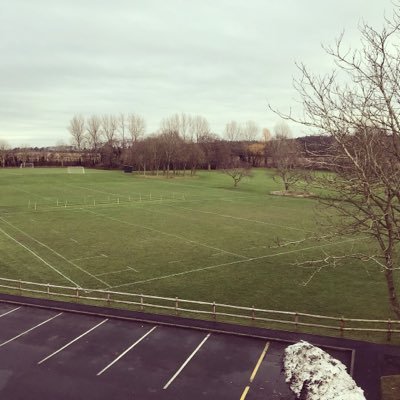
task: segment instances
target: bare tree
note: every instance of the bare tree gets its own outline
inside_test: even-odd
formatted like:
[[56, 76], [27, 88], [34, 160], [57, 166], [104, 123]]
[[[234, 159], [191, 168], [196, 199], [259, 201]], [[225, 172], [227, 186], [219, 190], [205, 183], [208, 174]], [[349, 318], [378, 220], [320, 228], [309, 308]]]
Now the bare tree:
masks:
[[218, 140], [218, 136], [214, 134], [210, 133], [208, 133], [201, 135], [198, 139], [198, 143], [201, 149], [203, 154], [203, 158], [207, 165], [207, 168], [210, 172], [212, 163], [215, 159], [215, 144]]
[[101, 122], [102, 128], [106, 141], [110, 146], [114, 146], [116, 138], [117, 122], [117, 120], [115, 116], [111, 115], [103, 115], [101, 119]]
[[242, 140], [249, 141], [255, 141], [257, 138], [259, 134], [259, 128], [255, 122], [250, 120], [248, 121], [246, 121], [246, 122], [242, 128], [241, 136]]
[[179, 114], [175, 114], [167, 118], [162, 119], [161, 123], [160, 124], [160, 130], [162, 133], [171, 132], [176, 132], [179, 136], [180, 126], [180, 119]]
[[271, 156], [273, 166], [275, 167], [274, 180], [278, 182], [282, 182], [285, 191], [289, 191], [300, 181], [304, 180], [304, 173], [299, 168], [299, 163], [300, 149], [296, 141], [291, 138], [291, 132], [289, 126], [283, 121], [276, 125], [274, 130], [275, 134], [274, 138], [268, 142], [269, 155]]
[[103, 163], [109, 167], [111, 167], [116, 164], [117, 154], [116, 144], [117, 144], [116, 134], [117, 128], [117, 118], [112, 115], [103, 115], [101, 118], [101, 122], [102, 132], [105, 138], [105, 143], [102, 149], [102, 159]]
[[223, 173], [229, 176], [233, 179], [234, 185], [235, 189], [236, 188], [241, 180], [246, 177], [251, 177], [251, 167], [250, 165], [239, 160], [232, 160], [224, 166], [223, 170]]
[[127, 120], [127, 128], [130, 134], [131, 140], [131, 144], [133, 144], [137, 142], [139, 138], [140, 138], [145, 135], [146, 125], [144, 118], [138, 115], [134, 114], [129, 114]]
[[225, 127], [225, 131], [224, 134], [225, 138], [229, 141], [239, 141], [241, 138], [241, 128], [239, 124], [235, 121], [230, 121], [232, 122], [227, 123]]
[[87, 123], [86, 130], [87, 128], [88, 139], [89, 145], [92, 151], [92, 160], [93, 164], [95, 164], [100, 147], [102, 139], [101, 124], [101, 120], [97, 115], [92, 115], [87, 119]]
[[286, 121], [282, 120], [276, 124], [274, 128], [274, 132], [275, 138], [278, 138], [291, 139], [293, 136], [290, 128]]
[[84, 146], [85, 136], [85, 121], [83, 116], [81, 115], [75, 115], [71, 120], [68, 129], [72, 137], [72, 142], [78, 151], [82, 150], [83, 144]]
[[270, 139], [271, 141], [272, 135], [269, 129], [267, 128], [263, 128], [262, 131], [262, 139], [264, 142], [268, 142]]
[[365, 22], [360, 27], [362, 41], [359, 49], [349, 49], [343, 45], [343, 34], [339, 37], [334, 46], [324, 48], [336, 63], [336, 70], [330, 74], [322, 76], [311, 73], [304, 64], [297, 65], [302, 77], [294, 83], [304, 106], [304, 117], [297, 118], [292, 115], [285, 115], [290, 119], [329, 135], [334, 142], [321, 165], [335, 172], [322, 177], [316, 176], [315, 184], [319, 184], [326, 189], [320, 199], [322, 203], [335, 211], [340, 216], [330, 222], [329, 229], [340, 234], [366, 235], [372, 240], [364, 254], [355, 254], [358, 258], [369, 261], [373, 261], [384, 274], [386, 283], [389, 302], [394, 313], [400, 320], [400, 307], [398, 286], [400, 227], [400, 49], [398, 45], [400, 36], [400, 10], [397, 6], [394, 13], [379, 32]]
[[10, 149], [10, 147], [7, 141], [2, 139], [0, 139], [0, 158], [2, 167], [4, 168], [6, 164], [7, 155]]
[[197, 115], [191, 118], [191, 125], [190, 129], [191, 133], [191, 141], [197, 143], [199, 142], [200, 137], [204, 137], [210, 133], [210, 127], [208, 122], [206, 118], [200, 115]]
[[126, 145], [126, 122], [125, 115], [122, 113], [118, 116], [117, 121], [117, 129], [120, 136], [121, 143], [122, 147], [122, 149], [125, 149]]

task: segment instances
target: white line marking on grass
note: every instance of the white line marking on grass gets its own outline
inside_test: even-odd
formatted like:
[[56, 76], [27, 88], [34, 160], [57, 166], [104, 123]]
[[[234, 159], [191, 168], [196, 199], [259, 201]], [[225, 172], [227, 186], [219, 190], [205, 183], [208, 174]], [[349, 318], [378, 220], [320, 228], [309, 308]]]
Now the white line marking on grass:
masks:
[[169, 261], [168, 264], [170, 264], [179, 263], [183, 261], [184, 260], [175, 260], [173, 261]]
[[[44, 247], [61, 258], [81, 271], [90, 276], [99, 282], [103, 284], [109, 288], [111, 287], [109, 284], [98, 278], [96, 276], [85, 270], [78, 265], [73, 262], [62, 255], [45, 244], [36, 239], [22, 230], [6, 220], [0, 217], [0, 220], [4, 222], [23, 234], [43, 247]], [[75, 282], [74, 284], [78, 286]]]
[[211, 335], [211, 333], [209, 333], [201, 342], [186, 360], [172, 377], [166, 384], [163, 388], [164, 390], [168, 388], [170, 385], [176, 378], [185, 367], [200, 349]]
[[113, 365], [118, 361], [133, 348], [143, 340], [158, 327], [156, 326], [155, 326], [152, 328], [145, 334], [129, 347], [123, 352], [115, 359], [109, 364], [107, 366], [97, 373], [97, 377], [101, 375]]
[[339, 242], [332, 243], [328, 243], [323, 245], [318, 245], [300, 249], [296, 249], [284, 252], [272, 254], [265, 255], [257, 257], [249, 258], [245, 260], [238, 260], [230, 262], [194, 269], [177, 273], [151, 278], [144, 280], [113, 286], [109, 289], [112, 289], [129, 286], [170, 278], [208, 270], [215, 269], [221, 267], [244, 263], [247, 262], [256, 261], [261, 259], [272, 258], [278, 256], [319, 248], [351, 242], [368, 239], [364, 237], [365, 238], [351, 239]]
[[39, 197], [45, 200], [49, 200], [50, 198], [25, 190], [15, 186], [11, 186], [15, 189], [23, 192], [27, 194], [29, 194], [33, 196]]
[[262, 221], [250, 219], [223, 214], [207, 211], [205, 211], [197, 210], [185, 207], [169, 206], [178, 209], [180, 209], [197, 212], [201, 213], [214, 215], [222, 217], [227, 218], [238, 220], [244, 220], [242, 221], [252, 222], [265, 225], [279, 227], [286, 229], [291, 230], [306, 232], [312, 232], [307, 230], [299, 228], [291, 227], [283, 225], [270, 223]]
[[[70, 282], [76, 287], [80, 287], [80, 285], [65, 275], [60, 271], [46, 261], [33, 251], [29, 248], [14, 238], [6, 232], [1, 228], [0, 227], [0, 231], [10, 239], [17, 243], [18, 244], [26, 250], [32, 254], [46, 265]], [[1, 217], [0, 219], [3, 220]]]
[[[163, 200], [162, 202], [159, 200], [153, 200], [150, 202], [133, 203], [133, 202], [120, 203], [119, 205], [114, 203], [100, 203], [95, 206], [91, 204], [84, 205], [68, 206], [67, 208], [63, 207], [56, 207], [52, 206], [46, 207], [44, 206], [39, 209], [35, 211], [35, 214], [42, 213], [58, 212], [75, 211], [80, 211], [86, 208], [90, 208], [101, 209], [128, 207], [135, 208], [143, 208], [144, 203], [146, 206], [147, 204], [152, 206], [157, 203], [160, 203], [164, 205], [168, 203], [176, 204], [182, 202], [175, 199], [170, 200]], [[14, 212], [7, 212], [7, 214], [12, 215], [32, 214], [32, 211], [18, 211]], [[204, 200], [196, 200], [194, 201], [185, 201], [188, 202], [201, 202]]]
[[79, 243], [76, 239], [70, 238], [70, 240], [76, 243]]
[[195, 245], [204, 247], [216, 250], [224, 253], [229, 254], [242, 258], [247, 259], [247, 257], [236, 253], [231, 252], [212, 246], [203, 243], [188, 239], [184, 237], [170, 233], [166, 232], [153, 228], [142, 225], [140, 225], [117, 219], [118, 218], [111, 217], [104, 214], [97, 213], [91, 210], [87, 209], [80, 209], [85, 212], [91, 213], [100, 217], [109, 219], [113, 221], [140, 228], [155, 232], [162, 234], [166, 236], [173, 237], [181, 240], [187, 243], [192, 243]]
[[116, 274], [125, 272], [132, 271], [137, 273], [138, 271], [130, 267], [127, 267], [127, 269], [114, 271], [108, 272], [97, 274], [94, 276], [104, 276], [112, 274]]
[[69, 342], [68, 343], [49, 355], [47, 356], [37, 363], [37, 364], [41, 364], [52, 357], [71, 345], [97, 328], [109, 320], [107, 319], [105, 319], [93, 327], [86, 331], [82, 334]]
[[70, 184], [67, 185], [69, 186], [79, 188], [96, 192], [109, 195], [115, 196], [126, 197], [127, 197], [128, 199], [129, 195], [124, 195], [117, 193], [108, 192], [100, 190], [87, 187]]
[[21, 307], [22, 306], [18, 307], [9, 311], [6, 312], [2, 314], [0, 314], [0, 318], [9, 314], [15, 311], [16, 311], [21, 308]]
[[7, 344], [30, 332], [39, 327], [49, 322], [54, 319], [63, 314], [62, 312], [42, 322], [27, 330], [8, 340], [0, 344], [0, 347], [2, 347]]
[[69, 260], [72, 261], [78, 261], [92, 259], [101, 258], [105, 258], [109, 257], [103, 254], [99, 254], [101, 255], [93, 256], [83, 257]]

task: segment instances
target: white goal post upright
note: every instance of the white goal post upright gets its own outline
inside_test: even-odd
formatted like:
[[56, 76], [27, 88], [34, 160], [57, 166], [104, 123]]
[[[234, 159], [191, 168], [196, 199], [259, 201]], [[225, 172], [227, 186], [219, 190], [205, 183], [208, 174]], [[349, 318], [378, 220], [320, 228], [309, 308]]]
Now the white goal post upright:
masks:
[[67, 169], [67, 173], [70, 174], [85, 174], [85, 170], [84, 167], [80, 166], [68, 166]]
[[20, 167], [21, 168], [34, 168], [34, 163], [32, 162], [21, 162]]

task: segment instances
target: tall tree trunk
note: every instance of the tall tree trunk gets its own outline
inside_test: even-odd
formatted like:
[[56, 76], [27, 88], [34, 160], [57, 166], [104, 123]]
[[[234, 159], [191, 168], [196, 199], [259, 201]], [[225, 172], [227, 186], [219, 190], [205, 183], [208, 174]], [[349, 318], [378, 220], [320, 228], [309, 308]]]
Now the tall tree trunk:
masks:
[[400, 305], [399, 300], [397, 296], [393, 273], [393, 268], [394, 268], [392, 256], [387, 254], [386, 257], [386, 261], [385, 278], [386, 280], [389, 299], [390, 304], [393, 311], [396, 315], [399, 320], [400, 320]]

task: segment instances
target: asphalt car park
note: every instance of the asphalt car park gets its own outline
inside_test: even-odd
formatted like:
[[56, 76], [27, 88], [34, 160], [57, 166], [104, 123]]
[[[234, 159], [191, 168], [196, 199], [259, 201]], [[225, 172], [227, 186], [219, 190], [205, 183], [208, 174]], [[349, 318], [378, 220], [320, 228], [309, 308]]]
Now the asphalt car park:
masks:
[[[190, 329], [176, 326], [64, 311], [48, 308], [5, 303], [0, 303], [0, 398], [9, 400], [64, 399], [193, 399], [236, 399], [240, 400], [283, 399], [295, 399], [284, 379], [282, 368], [283, 351], [288, 344], [283, 341], [217, 332], [205, 329]], [[333, 348], [327, 350], [335, 357], [340, 359], [350, 367], [351, 352]]]

